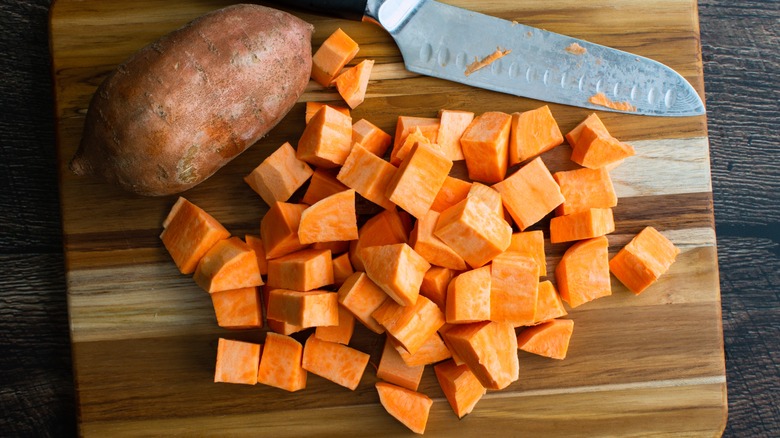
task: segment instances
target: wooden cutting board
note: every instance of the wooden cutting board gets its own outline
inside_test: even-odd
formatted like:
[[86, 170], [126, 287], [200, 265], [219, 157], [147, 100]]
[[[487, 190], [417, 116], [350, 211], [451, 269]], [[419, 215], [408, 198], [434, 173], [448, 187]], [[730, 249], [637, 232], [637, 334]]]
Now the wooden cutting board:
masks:
[[[81, 434], [93, 436], [154, 435], [354, 436], [411, 434], [380, 407], [373, 385], [377, 381], [371, 365], [354, 393], [310, 374], [307, 390], [291, 393], [260, 385], [254, 387], [212, 383], [217, 339], [221, 336], [262, 341], [261, 331], [230, 332], [217, 327], [210, 299], [189, 277], [180, 275], [159, 242], [160, 225], [176, 197], [145, 198], [127, 194], [95, 180], [73, 176], [66, 167], [78, 144], [89, 98], [108, 72], [133, 51], [199, 15], [231, 3], [224, 0], [59, 0], [52, 6], [50, 35], [55, 87], [61, 196], [71, 331]], [[459, 421], [451, 411], [430, 368], [426, 370], [419, 390], [435, 399], [426, 433], [433, 436], [654, 435], [719, 435], [725, 426], [727, 405], [720, 300], [706, 118], [657, 118], [601, 113], [613, 135], [634, 145], [638, 154], [611, 172], [620, 200], [614, 211], [617, 231], [609, 236], [612, 255], [647, 224], [657, 227], [683, 250], [673, 268], [655, 285], [637, 298], [613, 279], [613, 294], [569, 312], [576, 325], [567, 359], [560, 362], [520, 352], [521, 379], [504, 391], [488, 393], [469, 416]], [[697, 4], [692, 0], [591, 0], [503, 1], [449, 0], [453, 4], [652, 57], [678, 70], [704, 95]], [[392, 133], [398, 115], [435, 116], [439, 108], [513, 112], [539, 107], [541, 102], [492, 93], [406, 72], [392, 39], [377, 25], [298, 14], [315, 25], [314, 48], [339, 26], [362, 46], [358, 57], [376, 60], [366, 102], [352, 112], [355, 120], [364, 117]], [[185, 193], [187, 198], [211, 213], [236, 235], [257, 233], [266, 205], [241, 179], [285, 140], [295, 144], [303, 128], [303, 101], [339, 101], [339, 96], [312, 83], [288, 117], [268, 136], [205, 183]], [[565, 133], [589, 114], [587, 110], [551, 104], [552, 111]], [[382, 340], [359, 328], [352, 343], [377, 361]], [[552, 171], [571, 168], [565, 144], [542, 156]], [[548, 245], [548, 264], [552, 269], [568, 245]]]

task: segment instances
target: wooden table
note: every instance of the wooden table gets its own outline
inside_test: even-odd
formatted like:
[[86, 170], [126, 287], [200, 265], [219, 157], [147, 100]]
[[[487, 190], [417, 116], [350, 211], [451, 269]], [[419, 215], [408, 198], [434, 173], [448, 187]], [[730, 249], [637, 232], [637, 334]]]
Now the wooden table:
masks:
[[[773, 123], [778, 115], [776, 47], [778, 11], [774, 3], [750, 1], [736, 7], [713, 2], [700, 2], [701, 33], [707, 95], [712, 173], [717, 230], [729, 392], [729, 420], [726, 436], [778, 436], [778, 337], [777, 322], [778, 292], [777, 191], [777, 144], [772, 141]], [[61, 233], [58, 201], [51, 90], [46, 31], [48, 2], [27, 0], [5, 7], [10, 11], [0, 16], [2, 27], [3, 122], [2, 165], [3, 189], [0, 195], [1, 243], [5, 280], [0, 287], [4, 350], [1, 358], [4, 382], [0, 395], [5, 409], [0, 434], [7, 436], [29, 434], [58, 436], [75, 431], [75, 419]]]

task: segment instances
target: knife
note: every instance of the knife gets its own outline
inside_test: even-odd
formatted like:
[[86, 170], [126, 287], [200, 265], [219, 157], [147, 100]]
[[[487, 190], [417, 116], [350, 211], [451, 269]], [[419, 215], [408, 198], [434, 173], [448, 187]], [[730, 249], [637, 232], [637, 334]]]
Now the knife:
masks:
[[656, 116], [695, 116], [705, 114], [704, 102], [689, 82], [674, 70], [656, 61], [630, 53], [431, 0], [284, 0], [277, 3], [344, 18], [376, 22], [392, 36], [400, 50], [407, 70], [472, 86], [523, 97], [597, 110]]

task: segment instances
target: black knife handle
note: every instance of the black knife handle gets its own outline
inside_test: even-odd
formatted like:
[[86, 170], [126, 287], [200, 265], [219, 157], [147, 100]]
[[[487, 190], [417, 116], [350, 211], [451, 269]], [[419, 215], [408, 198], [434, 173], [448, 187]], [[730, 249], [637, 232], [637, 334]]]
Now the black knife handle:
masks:
[[282, 5], [309, 11], [315, 13], [353, 20], [359, 21], [363, 18], [368, 0], [273, 0], [273, 2]]

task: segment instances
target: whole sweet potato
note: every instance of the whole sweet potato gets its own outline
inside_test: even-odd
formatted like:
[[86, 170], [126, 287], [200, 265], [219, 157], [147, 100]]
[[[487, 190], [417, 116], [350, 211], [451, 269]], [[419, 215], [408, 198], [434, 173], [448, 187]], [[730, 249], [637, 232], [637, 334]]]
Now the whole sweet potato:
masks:
[[118, 67], [98, 88], [91, 100], [80, 146], [69, 166], [75, 174], [97, 176], [138, 194], [156, 196], [179, 193], [200, 183], [261, 138], [287, 114], [305, 89], [311, 72], [311, 25], [285, 12], [257, 5], [234, 5], [205, 15], [143, 48]]

